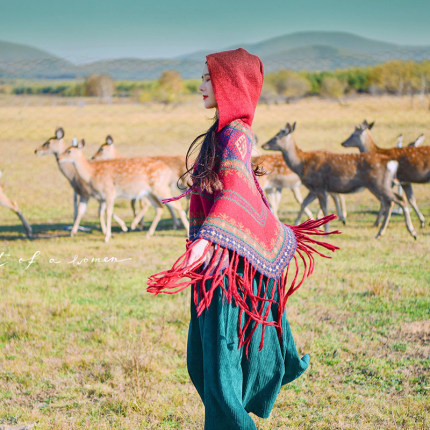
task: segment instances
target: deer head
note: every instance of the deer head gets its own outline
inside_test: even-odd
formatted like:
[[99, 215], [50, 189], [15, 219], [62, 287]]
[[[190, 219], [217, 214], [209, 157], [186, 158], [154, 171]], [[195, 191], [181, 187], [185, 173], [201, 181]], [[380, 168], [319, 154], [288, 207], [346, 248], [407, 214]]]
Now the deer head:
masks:
[[356, 126], [354, 132], [350, 136], [350, 137], [340, 144], [344, 147], [355, 147], [359, 148], [360, 152], [366, 152], [366, 143], [368, 142], [370, 133], [369, 131], [373, 126], [375, 122], [369, 123], [365, 119], [361, 124]]
[[295, 130], [296, 122], [291, 125], [288, 121], [285, 127], [280, 130], [275, 136], [264, 144], [262, 148], [266, 150], [276, 150], [281, 151], [287, 147], [288, 143], [292, 138], [292, 134]]
[[39, 156], [50, 154], [60, 155], [65, 149], [64, 136], [65, 135], [63, 127], [58, 127], [55, 132], [55, 136], [51, 137], [43, 144], [35, 150], [35, 154]]
[[108, 135], [105, 141], [91, 159], [92, 160], [106, 160], [118, 158], [122, 158], [121, 154], [116, 150], [113, 139], [110, 135]]
[[86, 140], [82, 139], [75, 145], [69, 146], [67, 149], [58, 156], [58, 161], [60, 164], [63, 163], [76, 163], [81, 157], [85, 158], [82, 149], [83, 149], [85, 145], [85, 141]]

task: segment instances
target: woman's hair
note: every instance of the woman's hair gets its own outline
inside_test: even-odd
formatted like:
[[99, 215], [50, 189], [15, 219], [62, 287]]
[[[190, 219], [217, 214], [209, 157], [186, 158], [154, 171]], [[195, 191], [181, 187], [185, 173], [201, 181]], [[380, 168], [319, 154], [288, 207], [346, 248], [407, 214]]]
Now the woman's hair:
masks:
[[[222, 189], [222, 184], [218, 175], [218, 170], [220, 159], [218, 149], [218, 142], [216, 138], [216, 132], [218, 125], [218, 118], [215, 117], [214, 122], [210, 128], [204, 133], [195, 138], [188, 149], [185, 162], [186, 167], [186, 171], [178, 180], [178, 187], [181, 188], [181, 184], [185, 182], [185, 178], [187, 178], [186, 182], [189, 187], [198, 188], [211, 194], [215, 191]], [[266, 174], [262, 166], [251, 163], [255, 174], [259, 176]], [[192, 157], [199, 149], [199, 152], [193, 163], [191, 161]]]

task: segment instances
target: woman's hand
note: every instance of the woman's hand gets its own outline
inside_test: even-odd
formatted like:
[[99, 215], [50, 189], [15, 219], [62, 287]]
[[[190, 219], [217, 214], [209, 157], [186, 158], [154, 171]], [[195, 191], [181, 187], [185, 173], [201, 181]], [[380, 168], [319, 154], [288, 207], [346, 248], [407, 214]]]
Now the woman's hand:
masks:
[[[204, 254], [205, 248], [206, 250], [208, 243], [210, 242], [205, 239], [199, 239], [192, 244], [191, 252], [186, 263], [186, 267], [191, 268], [195, 262], [197, 262]], [[212, 246], [208, 249], [213, 252]]]

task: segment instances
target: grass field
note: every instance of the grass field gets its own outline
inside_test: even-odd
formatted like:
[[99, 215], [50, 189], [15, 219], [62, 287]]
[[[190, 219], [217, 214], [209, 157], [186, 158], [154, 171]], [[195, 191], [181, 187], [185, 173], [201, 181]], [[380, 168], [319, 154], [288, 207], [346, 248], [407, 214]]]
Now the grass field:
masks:
[[[142, 232], [123, 233], [115, 226], [112, 242], [105, 244], [98, 225], [96, 201], [91, 201], [83, 225], [94, 229], [71, 239], [64, 228], [72, 222], [72, 191], [51, 156], [36, 157], [33, 150], [54, 133], [55, 126], [64, 126], [67, 139], [85, 137], [90, 157], [109, 133], [113, 135], [119, 151], [126, 155], [183, 154], [191, 140], [209, 125], [208, 115], [197, 100], [181, 106], [169, 107], [128, 104], [99, 105], [86, 102], [64, 105], [54, 99], [0, 98], [0, 167], [5, 191], [18, 203], [35, 232], [35, 240], [27, 241], [16, 216], [2, 208], [0, 214], [0, 427], [21, 425], [39, 429], [203, 429], [204, 410], [186, 371], [186, 343], [189, 313], [189, 290], [171, 297], [153, 297], [145, 292], [147, 275], [169, 267], [185, 246], [185, 230], [173, 230], [166, 213], [154, 237], [148, 240]], [[299, 351], [311, 354], [311, 364], [304, 376], [282, 389], [269, 420], [255, 418], [259, 429], [430, 429], [430, 225], [430, 184], [414, 186], [418, 204], [428, 222], [422, 230], [415, 215], [411, 217], [419, 236], [415, 242], [406, 231], [402, 216], [393, 215], [384, 238], [375, 241], [376, 229], [372, 226], [379, 203], [367, 191], [347, 196], [348, 217], [346, 227], [335, 221], [331, 227], [342, 229], [342, 235], [330, 239], [341, 248], [331, 260], [317, 261], [315, 273], [290, 300], [286, 309]], [[398, 133], [403, 133], [407, 143], [423, 132], [430, 138], [430, 111], [416, 102], [412, 107], [409, 98], [367, 97], [351, 99], [344, 105], [312, 98], [288, 105], [259, 106], [253, 127], [262, 144], [287, 122], [297, 121], [296, 143], [304, 149], [324, 149], [346, 153], [340, 144], [364, 118], [377, 122], [371, 133], [380, 146], [394, 146]], [[280, 213], [283, 222], [292, 223], [298, 208], [290, 193], [284, 192]], [[131, 212], [127, 201], [118, 201], [116, 213], [130, 222]], [[144, 224], [148, 228], [152, 213]]]

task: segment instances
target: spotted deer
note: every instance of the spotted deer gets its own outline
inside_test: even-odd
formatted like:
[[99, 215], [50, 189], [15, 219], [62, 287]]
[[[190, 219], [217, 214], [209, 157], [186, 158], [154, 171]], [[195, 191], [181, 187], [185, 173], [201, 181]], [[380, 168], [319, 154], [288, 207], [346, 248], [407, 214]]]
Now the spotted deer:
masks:
[[[30, 240], [32, 237], [32, 229], [21, 212], [16, 202], [9, 199], [9, 198], [5, 193], [2, 186], [0, 184], [0, 205], [5, 207], [9, 209], [15, 213], [18, 216], [22, 223], [25, 230], [26, 235]], [[2, 174], [0, 170], [0, 178]]]
[[327, 215], [327, 196], [329, 192], [340, 193], [350, 193], [355, 192], [365, 187], [380, 201], [385, 215], [384, 220], [375, 238], [381, 237], [384, 233], [388, 224], [394, 202], [402, 206], [407, 230], [416, 239], [416, 234], [409, 215], [404, 203], [392, 190], [391, 186], [399, 164], [396, 160], [391, 160], [388, 156], [377, 154], [339, 154], [322, 151], [310, 151], [306, 152], [299, 149], [296, 144], [293, 135], [296, 122], [291, 126], [288, 122], [273, 138], [263, 145], [264, 149], [281, 151], [286, 163], [300, 178], [303, 184], [309, 189], [309, 193], [302, 203], [301, 210], [314, 199], [318, 197], [322, 211]]
[[[430, 146], [421, 146], [415, 147], [413, 146], [389, 148], [382, 148], [377, 146], [374, 142], [370, 132], [375, 122], [369, 123], [365, 120], [362, 124], [358, 125], [348, 139], [341, 143], [343, 147], [357, 147], [361, 153], [380, 154], [388, 156], [389, 158], [398, 162], [397, 178], [406, 194], [407, 199], [419, 218], [421, 227], [425, 227], [425, 220], [417, 205], [411, 183], [425, 183], [430, 182]], [[421, 139], [418, 136], [417, 140]]]
[[[413, 141], [408, 144], [407, 146], [411, 147], [415, 147], [419, 146], [423, 143], [425, 139], [425, 135], [423, 134], [421, 134]], [[395, 145], [399, 148], [403, 146], [403, 136], [401, 133], [397, 138], [397, 145]]]
[[421, 145], [424, 141], [425, 140], [425, 136], [426, 135], [422, 134], [419, 136], [413, 141], [408, 144], [408, 147], [417, 147]]
[[[124, 197], [130, 199], [140, 199], [144, 197], [149, 199], [156, 209], [156, 215], [147, 234], [148, 237], [153, 235], [162, 214], [162, 208], [159, 202], [160, 197], [170, 198], [171, 194], [168, 184], [168, 179], [171, 174], [170, 168], [164, 162], [147, 157], [120, 158], [111, 160], [89, 161], [85, 158], [82, 148], [86, 145], [82, 139], [76, 147], [72, 146], [68, 147], [59, 157], [59, 164], [73, 164], [80, 178], [88, 184], [94, 196], [100, 200], [106, 202], [107, 222], [105, 241], [109, 241], [111, 237], [111, 221], [115, 198]], [[179, 206], [178, 211], [188, 233], [189, 224], [184, 211]], [[176, 208], [178, 202], [171, 202]], [[133, 224], [140, 215], [138, 213]]]
[[[283, 160], [282, 155], [274, 154], [263, 154], [251, 157], [253, 164], [262, 166], [267, 173], [264, 175], [258, 177], [258, 182], [265, 193], [268, 201], [274, 214], [278, 219], [278, 213], [283, 187], [291, 190], [297, 202], [301, 205], [303, 199], [300, 192], [300, 186], [302, 185], [300, 179], [295, 173], [290, 170]], [[309, 218], [313, 218], [312, 212], [306, 207], [305, 212]]]
[[[55, 135], [49, 139], [34, 151], [36, 155], [41, 156], [52, 154], [55, 156], [59, 169], [69, 182], [74, 191], [74, 223], [71, 232], [72, 236], [76, 234], [79, 228], [80, 222], [86, 211], [87, 205], [92, 193], [91, 189], [88, 184], [79, 177], [75, 168], [72, 164], [59, 164], [59, 155], [63, 153], [68, 147], [64, 138], [65, 134], [63, 128], [60, 127], [55, 130]], [[124, 222], [119, 217], [114, 214], [113, 217], [120, 226], [123, 231], [127, 231], [127, 228]], [[99, 215], [102, 220], [101, 213], [103, 209], [103, 204], [99, 201]], [[106, 230], [106, 227], [102, 222], [101, 227], [103, 234]]]
[[[177, 187], [178, 178], [182, 176], [186, 171], [185, 164], [185, 158], [182, 156], [152, 156], [149, 158], [160, 160], [170, 167], [172, 171], [169, 177], [169, 185], [173, 192]], [[112, 137], [108, 135], [105, 142], [99, 148], [91, 159], [92, 160], [106, 160], [110, 159], [123, 158], [120, 152], [117, 150]], [[178, 224], [177, 218], [175, 212], [172, 208], [171, 203], [167, 203], [166, 205], [170, 212], [172, 217], [174, 230], [176, 229]], [[141, 209], [142, 221], [146, 210], [149, 206], [147, 200], [141, 200], [142, 204]], [[136, 217], [135, 204], [133, 199], [132, 201], [132, 206], [135, 217]], [[180, 204], [176, 204], [175, 208], [178, 208]]]
[[[283, 187], [291, 190], [296, 201], [301, 205], [303, 200], [300, 190], [301, 183], [300, 179], [286, 164], [281, 154], [259, 154], [257, 149], [254, 146], [252, 161], [254, 165], [262, 165], [267, 175], [259, 176], [258, 180], [267, 197], [269, 203], [274, 214], [278, 219], [278, 213]], [[336, 206], [337, 212], [343, 223], [345, 223], [346, 217], [346, 208], [344, 198], [335, 194], [331, 194]], [[312, 212], [306, 207], [303, 212], [311, 219], [313, 218]]]

